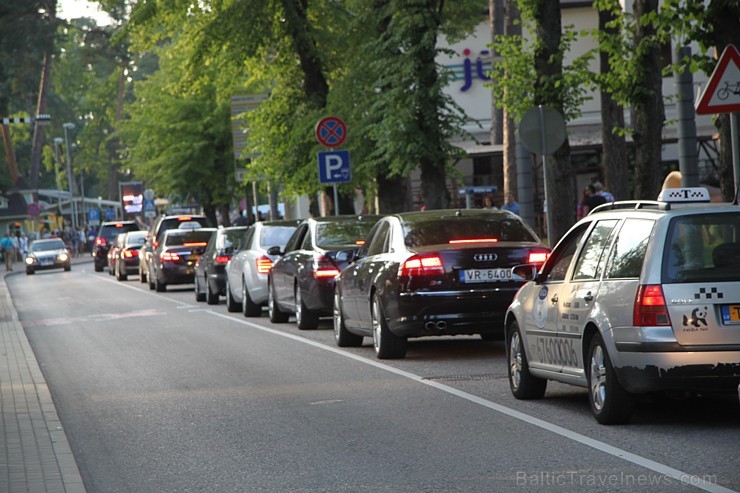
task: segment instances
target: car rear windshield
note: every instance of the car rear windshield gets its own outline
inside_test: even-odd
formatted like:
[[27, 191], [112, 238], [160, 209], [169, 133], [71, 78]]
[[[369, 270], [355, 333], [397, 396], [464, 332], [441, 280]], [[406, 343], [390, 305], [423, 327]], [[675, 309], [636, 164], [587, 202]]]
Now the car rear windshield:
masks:
[[282, 249], [284, 248], [297, 226], [266, 226], [261, 229], [260, 246], [263, 248], [268, 248], [274, 246], [278, 246]]
[[511, 217], [499, 218], [467, 217], [414, 221], [404, 225], [405, 244], [409, 247], [418, 247], [428, 245], [448, 244], [452, 241], [477, 240], [483, 240], [487, 239], [499, 241], [522, 242], [537, 242], [538, 240], [520, 220]]
[[326, 248], [361, 245], [372, 227], [373, 227], [376, 221], [368, 220], [367, 221], [333, 222], [321, 223], [317, 225], [316, 243], [319, 248]]
[[105, 225], [101, 228], [99, 236], [103, 238], [108, 242], [112, 242], [117, 236], [119, 234], [131, 231], [137, 231], [141, 229], [134, 223], [116, 223], [118, 224]]
[[178, 230], [177, 232], [173, 232], [166, 236], [165, 246], [189, 246], [197, 244], [197, 245], [204, 246], [208, 243], [213, 232], [212, 230]]
[[157, 232], [158, 239], [161, 239], [166, 231], [172, 229], [178, 229], [182, 224], [195, 222], [201, 225], [201, 227], [210, 227], [210, 222], [206, 217], [188, 216], [184, 216], [182, 217], [176, 217], [163, 219]]
[[732, 281], [740, 281], [740, 210], [736, 213], [709, 213], [675, 217], [671, 221], [668, 232], [662, 272], [663, 283], [723, 282]]

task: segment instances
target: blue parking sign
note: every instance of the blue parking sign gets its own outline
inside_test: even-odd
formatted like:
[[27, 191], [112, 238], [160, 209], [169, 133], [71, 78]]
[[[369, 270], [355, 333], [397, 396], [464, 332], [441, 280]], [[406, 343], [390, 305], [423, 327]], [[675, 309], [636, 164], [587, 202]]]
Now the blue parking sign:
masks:
[[351, 182], [350, 158], [348, 149], [341, 151], [327, 151], [318, 153], [319, 181], [322, 184], [347, 183]]

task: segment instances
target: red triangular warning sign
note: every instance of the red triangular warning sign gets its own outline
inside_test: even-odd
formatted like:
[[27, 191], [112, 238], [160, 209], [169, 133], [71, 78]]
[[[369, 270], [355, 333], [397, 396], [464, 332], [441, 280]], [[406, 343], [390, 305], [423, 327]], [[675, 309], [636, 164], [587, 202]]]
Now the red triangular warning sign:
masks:
[[706, 86], [695, 106], [697, 114], [707, 114], [733, 112], [740, 112], [740, 54], [735, 46], [730, 44], [723, 51], [713, 72], [710, 77]]

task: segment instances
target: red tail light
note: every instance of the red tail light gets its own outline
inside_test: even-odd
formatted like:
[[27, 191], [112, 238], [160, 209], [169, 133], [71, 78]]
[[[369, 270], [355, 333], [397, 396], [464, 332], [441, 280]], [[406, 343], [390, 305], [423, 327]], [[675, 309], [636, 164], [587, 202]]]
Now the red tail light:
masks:
[[268, 274], [272, 267], [272, 262], [267, 256], [263, 256], [256, 260], [256, 266], [258, 274]]
[[637, 292], [634, 305], [633, 320], [633, 325], [638, 326], [667, 326], [671, 324], [661, 285], [640, 285]]
[[214, 259], [215, 264], [220, 264], [220, 265], [228, 263], [228, 262], [231, 258], [231, 256], [229, 255], [219, 255]]
[[125, 250], [123, 253], [124, 258], [131, 258], [138, 257], [138, 250]]
[[336, 277], [340, 272], [338, 268], [328, 258], [324, 257], [320, 257], [314, 261], [313, 269], [315, 278], [323, 278], [323, 279]]
[[189, 216], [182, 216], [177, 218], [179, 222], [187, 221], [191, 221], [192, 218]]
[[178, 262], [180, 259], [179, 255], [175, 252], [163, 252], [160, 258], [164, 262]]
[[207, 242], [183, 242], [183, 246], [190, 246], [188, 247], [197, 246], [207, 246]]
[[445, 270], [441, 257], [435, 254], [430, 255], [415, 255], [406, 260], [401, 266], [399, 270], [399, 276], [403, 277], [414, 276], [422, 276], [444, 274]]
[[549, 256], [549, 251], [539, 250], [531, 250], [528, 257], [528, 263], [535, 264], [541, 264], [545, 262]]
[[98, 237], [97, 239], [96, 237], [95, 244], [97, 246], [104, 246], [107, 244], [106, 240], [102, 237]]

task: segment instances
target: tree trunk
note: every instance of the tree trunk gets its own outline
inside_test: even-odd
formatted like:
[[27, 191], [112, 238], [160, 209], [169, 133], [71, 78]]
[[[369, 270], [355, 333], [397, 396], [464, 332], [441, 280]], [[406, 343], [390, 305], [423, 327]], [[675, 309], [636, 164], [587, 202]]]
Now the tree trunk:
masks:
[[[516, 125], [513, 119], [509, 115], [508, 109], [504, 107], [503, 112], [504, 129], [503, 127], [503, 142], [504, 146], [503, 155], [504, 194], [512, 192], [516, 197], [518, 188], [517, 175], [516, 134]], [[505, 9], [505, 35], [510, 36], [521, 35], [520, 13], [515, 2], [506, 2]]]
[[[561, 21], [560, 3], [556, 1], [539, 1], [535, 15], [536, 33], [542, 44], [535, 52], [534, 62], [536, 74], [535, 87], [535, 105], [546, 105], [563, 113], [563, 98], [558, 91], [554, 81], [562, 80]], [[576, 191], [576, 174], [570, 159], [570, 148], [567, 136], [565, 142], [554, 154], [547, 164], [548, 215], [551, 219], [552, 231], [547, 232], [549, 245], [554, 245], [575, 222], [578, 197]], [[552, 94], [548, 98], [544, 94]]]
[[665, 117], [663, 104], [660, 48], [655, 41], [649, 39], [655, 36], [656, 30], [651, 23], [642, 24], [639, 20], [658, 11], [658, 0], [635, 0], [634, 5], [634, 12], [636, 19], [635, 46], [646, 45], [644, 49], [638, 51], [638, 69], [642, 71], [642, 81], [637, 83], [644, 89], [636, 98], [634, 106], [634, 139], [636, 148], [634, 181], [635, 179], [634, 199], [656, 199], [661, 186], [660, 175], [662, 159], [662, 130]]
[[[32, 190], [37, 190], [41, 157], [41, 152], [43, 133], [39, 124], [35, 123], [32, 143], [31, 166], [30, 181], [29, 185]], [[42, 69], [39, 94], [36, 110], [36, 115], [46, 113], [47, 103], [47, 97], [51, 80], [52, 64], [52, 58], [47, 52], [44, 56], [44, 61]], [[55, 9], [51, 9], [52, 15]]]
[[[504, 0], [489, 0], [489, 25], [493, 42], [496, 36], [505, 34], [504, 4]], [[503, 142], [506, 123], [504, 109], [500, 109], [496, 105], [492, 105], [490, 140], [490, 144], [502, 144]], [[492, 51], [491, 55], [495, 57], [497, 54]], [[492, 79], [491, 83], [495, 85], [496, 81]]]
[[[605, 189], [611, 192], [617, 200], [624, 200], [632, 197], [629, 183], [629, 172], [625, 137], [616, 131], [625, 127], [624, 108], [617, 103], [608, 92], [602, 89], [601, 94], [602, 140], [602, 165]], [[617, 34], [615, 27], [606, 27], [615, 17], [611, 10], [599, 11], [599, 30], [610, 35]], [[611, 72], [609, 56], [606, 52], [600, 51], [600, 73], [605, 74]]]
[[408, 211], [411, 210], [410, 197], [410, 186], [408, 177], [396, 176], [389, 178], [379, 174], [376, 179], [378, 189], [377, 193], [379, 208], [378, 214], [389, 214]]

